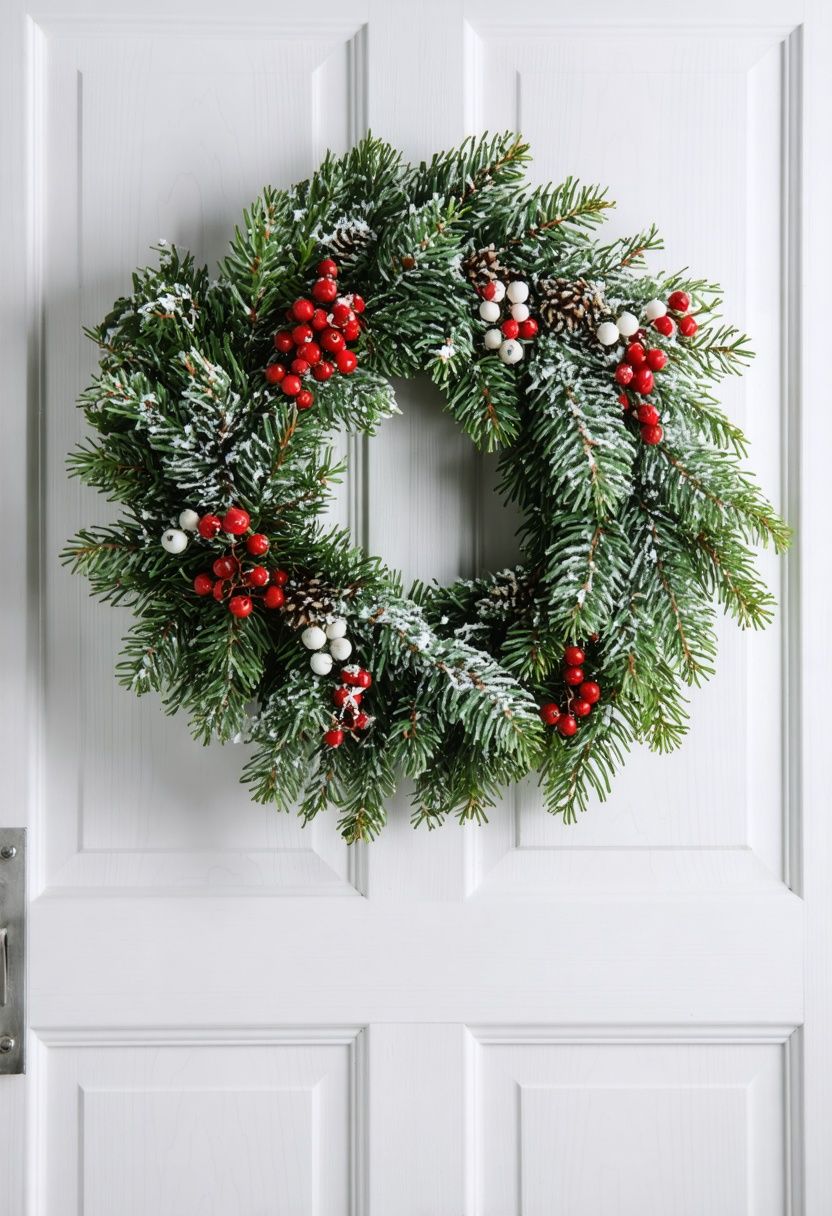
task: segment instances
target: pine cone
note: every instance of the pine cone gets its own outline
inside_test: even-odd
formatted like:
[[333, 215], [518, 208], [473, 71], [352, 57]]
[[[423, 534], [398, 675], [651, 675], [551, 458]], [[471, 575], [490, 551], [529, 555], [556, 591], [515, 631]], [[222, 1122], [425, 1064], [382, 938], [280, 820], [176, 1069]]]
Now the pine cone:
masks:
[[479, 619], [485, 621], [505, 621], [523, 614], [530, 604], [532, 599], [531, 587], [527, 573], [523, 568], [501, 570], [491, 576], [491, 583], [486, 594], [476, 602], [475, 609]]
[[378, 237], [365, 219], [358, 217], [340, 223], [324, 241], [328, 250], [339, 263], [346, 264], [355, 263]]
[[317, 577], [296, 577], [289, 580], [283, 589], [285, 598], [281, 611], [291, 627], [298, 630], [313, 624], [319, 624], [334, 613], [335, 602], [339, 597], [338, 590]]
[[507, 278], [507, 272], [500, 262], [498, 253], [493, 244], [472, 253], [463, 263], [463, 270], [472, 283], [480, 288], [489, 282]]
[[572, 280], [557, 278], [537, 282], [537, 309], [545, 328], [555, 333], [574, 333], [583, 329], [594, 331], [603, 319], [610, 311], [599, 285], [583, 279]]

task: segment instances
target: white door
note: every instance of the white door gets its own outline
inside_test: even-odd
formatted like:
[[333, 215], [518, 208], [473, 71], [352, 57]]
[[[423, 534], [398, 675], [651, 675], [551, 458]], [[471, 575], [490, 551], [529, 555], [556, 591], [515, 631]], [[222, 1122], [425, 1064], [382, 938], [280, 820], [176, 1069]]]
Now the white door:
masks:
[[[832, 35], [822, 0], [711, 0], [679, 5], [463, 0], [166, 0], [5, 0], [2, 55], [2, 560], [0, 751], [5, 792], [0, 824], [29, 828], [29, 1018], [27, 1076], [0, 1078], [0, 1212], [7, 1216], [828, 1216], [832, 1209], [832, 952], [832, 839], [825, 797], [830, 666], [828, 601], [832, 580], [826, 523], [829, 451], [830, 173]], [[246, 801], [236, 751], [198, 749], [182, 723], [118, 690], [111, 673], [125, 617], [94, 602], [56, 562], [64, 538], [107, 507], [64, 477], [63, 457], [81, 431], [73, 401], [94, 363], [80, 326], [99, 319], [161, 236], [216, 260], [243, 207], [266, 181], [283, 186], [313, 170], [326, 148], [343, 149], [369, 126], [417, 159], [476, 130], [518, 128], [532, 141], [537, 178], [601, 180], [619, 202], [609, 229], [629, 232], [655, 219], [667, 237], [664, 261], [723, 281], [730, 316], [752, 333], [758, 356], [745, 379], [726, 385], [726, 405], [752, 436], [754, 464], [799, 533], [794, 556], [765, 567], [783, 605], [774, 628], [756, 637], [725, 630], [718, 677], [696, 697], [688, 745], [671, 759], [634, 754], [611, 799], [570, 829], [545, 815], [531, 783], [506, 800], [487, 827], [413, 833], [402, 798], [377, 844], [347, 850], [326, 818], [307, 829]], [[401, 387], [403, 415], [355, 453], [353, 477], [338, 508], [360, 538], [407, 574], [444, 579], [510, 559], [511, 545], [484, 466], [420, 385]]]

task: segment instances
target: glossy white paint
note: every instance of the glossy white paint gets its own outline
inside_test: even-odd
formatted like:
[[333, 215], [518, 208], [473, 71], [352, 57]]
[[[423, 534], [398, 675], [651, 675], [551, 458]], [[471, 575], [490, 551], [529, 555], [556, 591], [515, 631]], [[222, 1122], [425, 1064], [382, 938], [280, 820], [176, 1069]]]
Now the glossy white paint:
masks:
[[[284, 3], [46, 1], [36, 9], [6, 0], [0, 81], [7, 188], [0, 193], [4, 394], [0, 562], [7, 575], [0, 649], [5, 678], [0, 727], [5, 793], [0, 822], [31, 827], [30, 1073], [0, 1082], [0, 1211], [11, 1216], [254, 1216], [537, 1216], [543, 1214], [827, 1216], [832, 1197], [826, 1140], [832, 1121], [831, 841], [826, 806], [829, 655], [815, 641], [832, 574], [821, 514], [830, 431], [825, 351], [815, 348], [829, 278], [828, 167], [830, 28], [821, 0], [728, 0], [632, 12], [605, 0], [581, 8], [528, 0], [517, 12], [491, 1], [322, 0], [308, 15]], [[216, 259], [241, 208], [266, 180], [285, 184], [311, 170], [327, 146], [342, 150], [368, 126], [417, 158], [480, 128], [521, 127], [533, 143], [537, 178], [574, 174], [606, 183], [619, 204], [609, 229], [625, 232], [655, 219], [667, 238], [666, 264], [691, 266], [725, 283], [728, 314], [751, 330], [759, 356], [747, 378], [727, 386], [726, 403], [752, 435], [755, 466], [801, 533], [788, 567], [763, 559], [784, 607], [773, 630], [748, 638], [725, 628], [719, 676], [694, 699], [691, 738], [677, 757], [634, 755], [611, 800], [568, 831], [543, 813], [532, 782], [507, 797], [487, 828], [413, 834], [403, 794], [379, 843], [349, 852], [326, 820], [307, 831], [250, 804], [237, 784], [237, 749], [198, 751], [183, 724], [117, 690], [111, 672], [125, 617], [97, 604], [55, 562], [63, 538], [81, 522], [105, 517], [106, 505], [63, 478], [63, 455], [81, 431], [72, 400], [93, 366], [79, 327], [99, 317], [159, 236]], [[493, 461], [478, 459], [440, 410], [438, 398], [421, 383], [398, 386], [403, 412], [372, 444], [349, 440], [352, 473], [332, 512], [409, 576], [445, 578], [512, 560], [512, 521], [493, 496]]]

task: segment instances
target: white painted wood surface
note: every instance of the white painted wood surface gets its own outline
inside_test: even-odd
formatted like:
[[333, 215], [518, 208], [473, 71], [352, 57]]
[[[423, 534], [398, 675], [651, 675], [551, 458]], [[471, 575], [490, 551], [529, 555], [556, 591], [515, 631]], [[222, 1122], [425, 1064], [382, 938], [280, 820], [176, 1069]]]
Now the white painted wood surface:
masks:
[[[4, 277], [0, 339], [5, 392], [0, 567], [8, 572], [0, 638], [5, 693], [0, 708], [4, 825], [29, 824], [31, 843], [29, 1076], [0, 1080], [0, 1212], [14, 1216], [496, 1216], [828, 1216], [832, 1205], [828, 1136], [832, 1121], [832, 842], [827, 813], [830, 652], [817, 644], [832, 577], [823, 512], [831, 434], [823, 331], [829, 270], [830, 21], [820, 0], [725, 0], [631, 11], [606, 0], [585, 7], [531, 0], [514, 12], [493, 0], [324, 0], [307, 13], [284, 2], [202, 0], [47, 0], [36, 8], [5, 0], [0, 77], [4, 176], [0, 213]], [[327, 146], [342, 150], [368, 126], [418, 158], [481, 128], [520, 127], [533, 142], [535, 177], [602, 180], [619, 203], [609, 229], [624, 232], [656, 219], [667, 238], [666, 265], [689, 265], [726, 285], [728, 314], [751, 331], [759, 358], [725, 401], [753, 438], [753, 463], [800, 533], [795, 557], [765, 567], [784, 607], [774, 628], [757, 637], [725, 629], [718, 677], [695, 697], [692, 735], [677, 757], [634, 755], [611, 800], [568, 830], [541, 811], [533, 782], [510, 794], [487, 828], [413, 834], [403, 794], [379, 843], [349, 852], [326, 820], [307, 830], [250, 804], [237, 784], [237, 749], [198, 750], [182, 724], [117, 689], [111, 669], [125, 621], [56, 565], [62, 540], [82, 522], [106, 517], [106, 504], [63, 479], [63, 455], [81, 431], [73, 400], [93, 366], [80, 326], [98, 319], [160, 236], [216, 259], [242, 207], [266, 180], [283, 185], [312, 170]], [[477, 460], [423, 384], [400, 386], [403, 413], [371, 445], [352, 444], [355, 473], [334, 507], [356, 534], [407, 574], [443, 579], [512, 560], [511, 521], [492, 494], [493, 462]]]

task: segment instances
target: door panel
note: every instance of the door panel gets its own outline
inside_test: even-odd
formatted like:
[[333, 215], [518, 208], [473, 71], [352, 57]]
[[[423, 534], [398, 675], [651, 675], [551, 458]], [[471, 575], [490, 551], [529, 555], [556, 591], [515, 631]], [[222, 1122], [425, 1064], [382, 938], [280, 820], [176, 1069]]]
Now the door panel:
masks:
[[[80, 328], [98, 321], [130, 283], [131, 268], [153, 259], [151, 247], [161, 240], [180, 244], [211, 265], [223, 253], [233, 224], [267, 179], [287, 182], [307, 174], [328, 146], [341, 151], [349, 145], [356, 78], [351, 68], [360, 26], [323, 23], [317, 35], [285, 32], [277, 20], [265, 38], [199, 27], [166, 33], [141, 25], [126, 35], [106, 22], [78, 37], [72, 23], [40, 26], [37, 36], [45, 117], [44, 174], [45, 408], [45, 524], [46, 700], [44, 795], [48, 888], [263, 890], [316, 894], [353, 894], [350, 857], [330, 821], [321, 820], [305, 833], [292, 817], [262, 814], [238, 783], [245, 747], [194, 749], [185, 720], [163, 716], [155, 693], [138, 702], [111, 679], [130, 612], [89, 604], [85, 588], [55, 561], [66, 538], [85, 522], [113, 519], [113, 508], [64, 476], [65, 453], [83, 435], [83, 419], [70, 402], [95, 369], [95, 350]], [[334, 511], [348, 523], [344, 496]]]
[[[651, 265], [692, 266], [723, 283], [727, 315], [752, 334], [756, 356], [748, 374], [721, 386], [726, 409], [749, 431], [755, 466], [781, 508], [792, 498], [787, 446], [789, 394], [782, 391], [796, 354], [789, 342], [784, 276], [785, 198], [797, 190], [796, 163], [780, 133], [788, 129], [795, 95], [789, 88], [798, 34], [775, 31], [763, 37], [755, 26], [727, 36], [714, 29], [699, 35], [658, 25], [652, 14], [619, 27], [551, 27], [507, 40], [503, 29], [473, 20], [469, 36], [477, 103], [475, 128], [522, 130], [534, 149], [534, 178], [545, 182], [566, 174], [606, 185], [617, 205], [605, 227], [605, 236], [630, 235], [656, 219], [665, 240], [664, 253], [651, 255]], [[503, 814], [502, 841], [492, 832], [481, 843], [483, 881], [500, 889], [534, 885], [695, 887], [762, 887], [784, 877], [783, 824], [790, 811], [780, 742], [788, 736], [788, 704], [783, 695], [788, 658], [782, 611], [770, 629], [739, 635], [733, 622], [723, 622], [718, 672], [711, 684], [690, 694], [691, 733], [682, 750], [659, 761], [644, 749], [633, 754], [602, 811], [584, 816], [570, 832], [545, 812], [533, 783], [526, 784]], [[784, 564], [764, 554], [762, 569], [780, 604], [785, 600]]]
[[[605, 230], [625, 234], [656, 220], [667, 243], [652, 265], [690, 266], [724, 284], [728, 315], [751, 332], [757, 356], [747, 376], [725, 385], [725, 406], [748, 430], [762, 483], [795, 524], [821, 591], [832, 584], [820, 496], [831, 433], [828, 411], [813, 408], [810, 440], [800, 429], [801, 403], [826, 400], [828, 373], [810, 342], [822, 333], [831, 246], [827, 235], [830, 21], [819, 2], [723, 0], [635, 15], [606, 0], [583, 9], [531, 0], [512, 14], [492, 0], [323, 0], [308, 15], [282, 2], [89, 0], [81, 17], [63, 0], [47, 0], [33, 16], [21, 0], [9, 1], [0, 83], [11, 189], [0, 193], [0, 238], [10, 281], [0, 331], [9, 404], [0, 489], [5, 519], [30, 518], [0, 534], [4, 570], [20, 564], [20, 535], [29, 542], [27, 614], [7, 595], [0, 641], [9, 694], [0, 708], [6, 796], [0, 823], [30, 826], [30, 1076], [0, 1079], [0, 1210], [14, 1216], [262, 1216], [526, 1216], [559, 1215], [824, 1216], [832, 1207], [826, 1131], [832, 1121], [830, 894], [832, 839], [825, 810], [825, 700], [804, 713], [801, 669], [817, 691], [832, 682], [798, 598], [807, 565], [761, 560], [782, 607], [774, 627], [757, 636], [724, 628], [718, 676], [691, 699], [691, 737], [676, 757], [634, 753], [611, 798], [568, 829], [544, 812], [534, 780], [507, 794], [488, 827], [412, 832], [407, 789], [391, 801], [389, 826], [373, 846], [347, 849], [327, 816], [308, 829], [251, 803], [237, 783], [244, 747], [198, 749], [183, 723], [116, 687], [111, 672], [128, 616], [93, 602], [55, 560], [64, 539], [83, 523], [111, 518], [106, 504], [64, 477], [64, 455], [83, 432], [73, 401], [95, 365], [81, 326], [98, 320], [161, 237], [215, 261], [242, 209], [266, 181], [285, 186], [370, 128], [417, 159], [480, 129], [520, 128], [534, 146], [533, 178], [601, 181], [619, 203]], [[495, 459], [476, 456], [424, 381], [395, 385], [401, 411], [372, 442], [343, 438], [351, 468], [331, 516], [409, 577], [448, 579], [515, 560], [514, 517], [495, 497]], [[811, 243], [813, 292], [799, 274]]]

